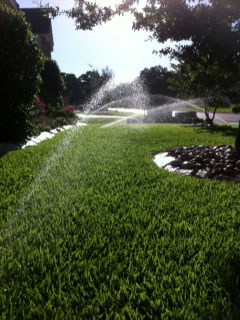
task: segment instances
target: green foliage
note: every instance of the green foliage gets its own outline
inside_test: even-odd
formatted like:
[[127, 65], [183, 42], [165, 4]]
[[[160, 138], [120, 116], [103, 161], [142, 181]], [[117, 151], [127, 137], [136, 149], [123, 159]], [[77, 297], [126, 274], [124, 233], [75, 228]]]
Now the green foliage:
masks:
[[171, 59], [176, 59], [179, 64], [176, 66], [177, 74], [173, 88], [183, 95], [207, 98], [205, 101], [205, 112], [207, 117], [207, 121], [212, 125], [213, 121], [209, 115], [209, 108], [213, 106], [220, 107], [224, 97], [230, 97], [239, 96], [240, 86], [240, 46], [239, 37], [240, 15], [240, 6], [236, 4], [235, 0], [227, 2], [218, 0], [208, 1], [205, 2], [200, 0], [193, 2], [185, 0], [170, 1], [167, 0], [151, 1], [151, 5], [146, 6], [144, 13], [137, 13], [136, 18], [135, 29], [146, 29], [152, 31], [153, 35], [159, 42], [163, 43], [169, 40], [179, 42], [175, 48], [170, 47], [162, 49], [160, 53], [169, 55]]
[[[234, 140], [232, 136], [186, 127], [163, 125], [141, 125], [110, 127], [102, 130], [96, 124], [76, 131], [62, 133], [38, 146], [6, 155], [0, 158], [1, 229], [0, 240], [1, 257], [0, 262], [0, 318], [5, 319], [91, 319], [95, 318], [112, 319], [239, 319], [240, 289], [239, 285], [240, 253], [239, 186], [230, 184], [179, 176], [157, 168], [151, 160], [154, 154], [177, 146], [232, 144]], [[18, 210], [14, 207], [18, 199]]]
[[[236, 0], [225, 1], [217, 0], [204, 1], [200, 0], [194, 1], [184, 0], [168, 1], [170, 0], [148, 1], [148, 3], [142, 12], [135, 14], [136, 20], [135, 29], [146, 29], [152, 31], [153, 35], [159, 42], [163, 43], [169, 40], [179, 42], [178, 47], [163, 49], [160, 52], [164, 54], [170, 54], [171, 58], [175, 58], [179, 61], [198, 62], [201, 55], [210, 65], [217, 61], [225, 62], [227, 61], [236, 63], [239, 59], [239, 55], [240, 45], [238, 40], [239, 36], [240, 8], [237, 4]], [[186, 40], [183, 42], [179, 41]]]
[[62, 94], [65, 88], [63, 79], [59, 68], [56, 61], [50, 59], [46, 59], [45, 62], [44, 67], [41, 73], [42, 82], [40, 87], [40, 91], [39, 95], [42, 101], [46, 104], [46, 108], [48, 112], [52, 112], [55, 108], [59, 109], [63, 104], [62, 98]]
[[[207, 63], [203, 63], [203, 59], [200, 57], [198, 63], [190, 64], [192, 63], [181, 63], [174, 68], [176, 72], [170, 81], [171, 87], [177, 91], [181, 97], [199, 97], [203, 98], [206, 116], [209, 124], [213, 124], [213, 120], [217, 109], [227, 107], [230, 103], [229, 98], [235, 97], [240, 91], [240, 65], [232, 65], [228, 63], [220, 65], [217, 61], [210, 65]], [[211, 118], [208, 112], [213, 111], [213, 115]]]
[[90, 97], [94, 94], [105, 84], [112, 78], [113, 74], [111, 70], [107, 67], [106, 68], [102, 70], [102, 72], [97, 71], [99, 70], [94, 70], [88, 71], [84, 74], [83, 74], [78, 78], [82, 92], [82, 102], [84, 103], [88, 101]]
[[173, 71], [168, 71], [167, 68], [164, 68], [160, 66], [154, 66], [156, 67], [147, 68], [143, 69], [140, 73], [140, 77], [139, 77], [143, 83], [149, 93], [155, 95], [155, 94], [159, 94], [169, 96], [176, 96], [176, 95], [169, 87], [169, 82], [167, 81], [173, 77], [174, 73]]
[[32, 129], [31, 120], [32, 122], [31, 109], [34, 97], [39, 88], [40, 82], [40, 73], [43, 63], [43, 57], [38, 46], [36, 39], [33, 35], [30, 27], [26, 21], [22, 13], [14, 11], [7, 7], [0, 4], [0, 66], [0, 95], [1, 101], [0, 124], [0, 140], [4, 141], [15, 140], [21, 140], [32, 133]]
[[[240, 8], [238, 0], [231, 0], [227, 1], [219, 0], [211, 0], [207, 1], [199, 0], [148, 0], [144, 8], [138, 10], [137, 6], [140, 1], [134, 0], [123, 0], [115, 9], [109, 8], [102, 8], [87, 1], [77, 2], [75, 8], [64, 13], [75, 20], [77, 29], [91, 29], [96, 25], [107, 21], [115, 15], [130, 11], [134, 14], [135, 20], [133, 27], [136, 30], [143, 29], [151, 32], [152, 36], [160, 43], [175, 42], [177, 46], [165, 47], [158, 53], [166, 55], [178, 62], [179, 73], [175, 87], [179, 89], [179, 94], [187, 90], [187, 94], [204, 97], [213, 97], [213, 101], [221, 101], [223, 97], [239, 97], [240, 85], [240, 43], [239, 39], [240, 29]], [[60, 11], [52, 9], [56, 15]], [[206, 113], [209, 120], [209, 113], [206, 108]], [[207, 108], [210, 106], [206, 104]]]
[[70, 104], [77, 106], [86, 103], [91, 97], [95, 93], [105, 84], [112, 78], [113, 72], [107, 67], [100, 71], [94, 70], [88, 71], [84, 74], [83, 74], [78, 78], [73, 74], [62, 73], [62, 75], [65, 83], [65, 87], [64, 96], [68, 98]]
[[[153, 37], [162, 43], [170, 40], [178, 42], [179, 46], [175, 48], [162, 49], [160, 53], [169, 54], [173, 57], [185, 60], [185, 57], [191, 55], [193, 59], [196, 52], [200, 51], [213, 62], [215, 56], [222, 57], [222, 60], [228, 60], [232, 58], [238, 59], [239, 46], [238, 35], [240, 26], [239, 22], [240, 16], [240, 8], [238, 0], [231, 0], [227, 1], [217, 0], [211, 0], [207, 1], [199, 0], [176, 0], [172, 1], [166, 0], [148, 0], [144, 8], [137, 10], [138, 0], [124, 0], [117, 5], [114, 9], [109, 7], [101, 7], [88, 1], [81, 1], [76, 3], [74, 8], [61, 12], [59, 8], [47, 8], [54, 16], [63, 13], [75, 20], [76, 28], [85, 30], [107, 21], [114, 16], [130, 11], [135, 15], [134, 30], [145, 29], [151, 32]], [[186, 42], [180, 43], [183, 40], [190, 40], [190, 43]]]
[[63, 96], [68, 98], [69, 100], [69, 104], [72, 105], [77, 105], [81, 103], [81, 91], [80, 84], [75, 74], [72, 74], [62, 73], [63, 81], [64, 79], [65, 89], [63, 93]]
[[62, 108], [58, 110], [55, 110], [55, 112], [51, 113], [46, 117], [38, 117], [34, 119], [34, 135], [38, 135], [43, 131], [49, 131], [53, 129], [61, 127], [65, 125], [74, 125], [78, 121], [78, 117], [76, 116], [75, 112], [67, 112], [62, 109]]
[[235, 106], [232, 108], [232, 112], [235, 113], [240, 113], [240, 106]]

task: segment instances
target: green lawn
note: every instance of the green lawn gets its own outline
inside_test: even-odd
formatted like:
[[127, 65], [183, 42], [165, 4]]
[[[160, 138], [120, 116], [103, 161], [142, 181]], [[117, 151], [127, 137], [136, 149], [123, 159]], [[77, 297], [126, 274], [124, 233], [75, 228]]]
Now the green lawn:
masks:
[[153, 154], [178, 146], [228, 144], [233, 144], [236, 129], [224, 128], [219, 132], [175, 125], [134, 125], [113, 126], [101, 130], [101, 124], [93, 124], [75, 131], [61, 132], [51, 140], [43, 142], [39, 146], [8, 154], [0, 158], [0, 210], [1, 214], [0, 247], [0, 319], [195, 319], [240, 319], [240, 286], [239, 281], [240, 259], [240, 209], [239, 185], [230, 184], [179, 176], [158, 168], [152, 161]]
[[[220, 107], [217, 109], [217, 113], [232, 113], [233, 106], [234, 107], [240, 107], [240, 104], [232, 104], [227, 107]], [[201, 112], [201, 110], [199, 108], [195, 107], [190, 107], [186, 108], [177, 108], [176, 111], [192, 111]], [[200, 106], [199, 106], [202, 110], [202, 112], [204, 112], [204, 108]], [[214, 111], [213, 107], [212, 109], [209, 109], [213, 112]]]

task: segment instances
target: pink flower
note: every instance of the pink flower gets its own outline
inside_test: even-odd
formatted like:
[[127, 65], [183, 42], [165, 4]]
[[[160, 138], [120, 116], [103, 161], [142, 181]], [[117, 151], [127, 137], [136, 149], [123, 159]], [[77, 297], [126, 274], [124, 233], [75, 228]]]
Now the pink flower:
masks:
[[70, 106], [65, 106], [64, 109], [65, 112], [74, 112], [75, 110], [75, 108], [73, 106], [69, 105]]
[[40, 116], [44, 116], [46, 112], [45, 109], [45, 104], [44, 102], [40, 100], [39, 96], [35, 96], [34, 99], [34, 105], [40, 108]]

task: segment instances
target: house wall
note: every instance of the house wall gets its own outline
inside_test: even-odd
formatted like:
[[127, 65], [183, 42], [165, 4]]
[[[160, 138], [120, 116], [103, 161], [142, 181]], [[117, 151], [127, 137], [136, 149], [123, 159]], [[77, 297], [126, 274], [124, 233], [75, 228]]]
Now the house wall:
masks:
[[[32, 33], [38, 37], [38, 43], [40, 47], [40, 48], [45, 55], [46, 56], [50, 58], [51, 58], [51, 53], [53, 50], [53, 40], [52, 29], [50, 25], [50, 31], [49, 33], [45, 33], [39, 34], [34, 32]], [[13, 9], [18, 11], [19, 9], [21, 12], [21, 8], [20, 10], [19, 7], [18, 3], [14, 0], [0, 0], [0, 4], [3, 4], [8, 6]], [[28, 19], [25, 19], [30, 23], [31, 25], [31, 21], [28, 21]]]
[[36, 35], [38, 38], [38, 42], [40, 47], [42, 51], [47, 57], [51, 58], [51, 53], [53, 50], [53, 48], [50, 35], [48, 34], [36, 34]]

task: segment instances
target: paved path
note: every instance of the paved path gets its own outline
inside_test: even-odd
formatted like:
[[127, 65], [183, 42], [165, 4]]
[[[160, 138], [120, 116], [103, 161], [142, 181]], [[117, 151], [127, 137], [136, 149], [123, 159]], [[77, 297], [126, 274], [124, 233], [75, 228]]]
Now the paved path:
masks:
[[[215, 123], [220, 124], [233, 124], [238, 125], [240, 119], [240, 115], [231, 113], [216, 113], [214, 120]], [[197, 116], [201, 119], [205, 119], [205, 114], [202, 112], [197, 112]], [[212, 117], [212, 113], [210, 113], [211, 118]]]
[[99, 115], [89, 114], [77, 113], [75, 114], [79, 117], [78, 118], [82, 119], [99, 118], [103, 118], [107, 119], [105, 118], [116, 119], [125, 119], [128, 117], [124, 116], [125, 117], [121, 116], [117, 116], [105, 115]]
[[131, 108], [108, 108], [109, 111], [114, 111], [121, 112], [130, 113], [143, 115], [145, 114], [145, 110], [141, 109]]

